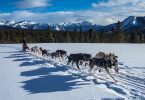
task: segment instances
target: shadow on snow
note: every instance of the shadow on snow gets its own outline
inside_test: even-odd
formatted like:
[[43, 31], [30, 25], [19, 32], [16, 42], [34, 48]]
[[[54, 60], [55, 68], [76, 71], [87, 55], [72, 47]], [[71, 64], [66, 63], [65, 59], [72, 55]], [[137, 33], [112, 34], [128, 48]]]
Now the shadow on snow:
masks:
[[79, 88], [78, 85], [84, 85], [88, 83], [81, 83], [81, 81], [77, 81], [76, 79], [78, 78], [73, 77], [70, 75], [64, 76], [66, 75], [46, 75], [48, 76], [43, 76], [39, 78], [34, 79], [22, 82], [23, 83], [25, 83], [25, 85], [21, 87], [23, 88], [29, 92], [33, 94], [38, 93], [54, 92], [64, 91], [68, 91], [70, 90]]
[[79, 80], [76, 80], [79, 78], [75, 77], [71, 76], [73, 75], [54, 75], [51, 73], [56, 72], [63, 72], [68, 69], [64, 67], [57, 68], [53, 67], [48, 68], [44, 67], [40, 68], [39, 68], [35, 70], [23, 72], [22, 71], [21, 76], [36, 76], [43, 75], [45, 76], [41, 76], [38, 78], [32, 79], [27, 81], [21, 82], [25, 84], [25, 85], [21, 87], [23, 88], [32, 94], [38, 93], [55, 92], [64, 91], [68, 91], [74, 89], [80, 88], [79, 85], [85, 85], [89, 83], [85, 83]]

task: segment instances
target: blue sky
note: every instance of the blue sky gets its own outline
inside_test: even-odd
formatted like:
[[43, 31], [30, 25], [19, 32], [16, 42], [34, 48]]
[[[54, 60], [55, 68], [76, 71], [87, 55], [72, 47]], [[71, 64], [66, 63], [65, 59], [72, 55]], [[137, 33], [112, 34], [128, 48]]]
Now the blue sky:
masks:
[[[30, 0], [8, 0], [4, 1], [6, 0], [2, 0], [0, 1], [1, 5], [0, 8], [0, 12], [12, 12], [18, 10], [16, 11], [26, 10], [41, 12], [49, 12], [64, 11], [71, 11], [82, 10], [80, 11], [85, 10], [92, 9], [92, 8], [91, 4], [94, 3], [98, 3], [103, 1], [104, 2], [108, 0], [39, 0], [37, 1], [44, 2], [44, 5], [38, 6], [31, 6], [27, 7], [24, 2], [31, 3], [26, 1], [32, 1]], [[38, 0], [31, 0], [35, 2], [36, 1]], [[51, 4], [49, 5], [46, 4]], [[22, 6], [23, 4], [23, 8]]]
[[39, 22], [44, 23], [53, 23], [72, 22], [79, 22], [85, 20], [96, 24], [103, 25], [104, 25], [116, 22], [119, 20], [123, 21], [122, 20], [129, 16], [145, 16], [145, 1], [143, 0], [0, 0], [0, 20], [17, 20], [15, 21], [23, 20], [27, 20]]

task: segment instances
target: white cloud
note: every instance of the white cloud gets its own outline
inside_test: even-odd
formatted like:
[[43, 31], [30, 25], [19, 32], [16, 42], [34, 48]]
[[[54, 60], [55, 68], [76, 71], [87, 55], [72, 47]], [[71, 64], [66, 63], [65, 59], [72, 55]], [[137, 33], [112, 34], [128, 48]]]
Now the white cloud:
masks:
[[139, 11], [144, 9], [145, 7], [145, 0], [110, 0], [107, 2], [93, 3], [92, 2], [92, 7], [95, 8], [105, 8], [106, 7], [112, 9], [119, 9], [122, 10], [120, 9], [127, 10], [131, 8], [133, 10], [138, 10]]
[[96, 3], [92, 3], [92, 7], [95, 8], [98, 6]]
[[25, 20], [34, 21], [42, 23], [50, 23], [55, 24], [65, 22], [63, 23], [72, 22], [80, 22], [84, 20], [100, 25], [105, 25], [113, 23], [118, 21], [118, 20], [122, 21], [123, 20], [127, 17], [132, 15], [139, 16], [145, 15], [145, 12], [129, 12], [126, 10], [115, 10], [112, 12], [108, 12], [92, 10], [87, 10], [89, 11], [71, 11], [73, 12], [67, 11], [51, 12], [39, 13], [35, 13], [28, 11], [17, 11], [10, 13], [4, 13], [0, 14], [0, 20], [17, 20], [15, 21]]
[[108, 2], [92, 3], [92, 6], [94, 9], [98, 14], [102, 14], [102, 19], [103, 19], [107, 22], [102, 22], [102, 24], [105, 24], [115, 22], [118, 20], [122, 20], [121, 21], [129, 16], [145, 16], [145, 0], [109, 0]]
[[75, 16], [75, 12], [62, 12], [64, 11], [56, 12], [40, 13], [35, 13], [28, 11], [14, 11], [16, 12], [8, 13], [1, 13], [0, 16], [0, 20], [17, 20], [15, 21], [25, 20], [34, 21], [42, 23], [52, 23], [54, 24], [63, 22], [67, 22], [72, 21], [72, 22], [76, 20], [77, 20]]
[[[96, 5], [95, 7], [99, 6], [102, 7], [109, 7], [122, 6], [129, 6], [136, 5], [136, 4], [144, 2], [144, 0], [110, 0], [107, 2], [101, 2], [97, 4]], [[95, 4], [95, 3], [94, 2], [94, 4]]]
[[42, 7], [51, 6], [50, 1], [51, 0], [23, 0], [21, 1], [16, 3], [16, 7], [21, 8], [33, 8]]

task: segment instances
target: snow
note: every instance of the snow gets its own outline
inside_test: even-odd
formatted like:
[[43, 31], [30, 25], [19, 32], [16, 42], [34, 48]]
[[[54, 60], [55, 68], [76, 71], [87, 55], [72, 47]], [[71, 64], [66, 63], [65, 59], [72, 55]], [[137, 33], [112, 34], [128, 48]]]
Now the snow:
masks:
[[25, 25], [29, 25], [38, 24], [36, 22], [26, 21], [21, 21], [23, 22], [19, 22], [20, 27], [21, 26]]
[[[29, 29], [37, 29], [41, 28], [42, 29], [46, 29], [46, 26], [51, 26], [52, 30], [58, 30], [56, 31], [68, 29], [69, 31], [73, 30], [71, 29], [75, 27], [75, 26], [80, 27], [81, 24], [83, 28], [83, 25], [87, 31], [91, 26], [92, 28], [93, 24], [87, 21], [77, 22], [66, 22], [68, 23], [63, 22], [59, 24], [51, 24], [47, 23], [49, 24], [35, 22], [31, 21], [27, 21], [23, 20], [25, 21], [0, 21], [0, 25], [3, 26], [5, 26], [3, 25], [16, 28]], [[95, 25], [94, 26], [95, 28]]]
[[33, 30], [34, 29], [38, 29], [37, 26], [34, 26]]
[[83, 44], [75, 43], [77, 44], [65, 43], [46, 43], [42, 44], [40, 43], [38, 44], [29, 44], [30, 48], [35, 45], [45, 48], [51, 52], [60, 49], [66, 50], [69, 56], [70, 53], [90, 53], [94, 56], [97, 52], [101, 51], [109, 53], [109, 52], [114, 53], [118, 56], [119, 64], [120, 62], [119, 69], [120, 67], [119, 74], [116, 74], [112, 69], [111, 72], [116, 80], [117, 78], [118, 82], [116, 83], [114, 82], [103, 72], [100, 73], [95, 71], [94, 70], [93, 75], [90, 76], [88, 72], [88, 67], [83, 66], [79, 72], [73, 68], [77, 66], [72, 67], [71, 64], [68, 66], [66, 65], [66, 61], [59, 62], [56, 60], [54, 61], [50, 58], [41, 59], [43, 58], [41, 56], [27, 53], [21, 52], [21, 44], [0, 44], [0, 62], [1, 66], [0, 75], [0, 100], [47, 100], [45, 99], [54, 100], [109, 100], [117, 100], [115, 99], [124, 100], [122, 99], [129, 100], [145, 100], [145, 64], [144, 60], [145, 44], [94, 44], [96, 43], [88, 44]]
[[26, 29], [26, 27], [25, 26], [21, 26], [21, 28]]
[[60, 31], [60, 28], [57, 26], [55, 30]]
[[5, 24], [3, 21], [0, 21], [0, 24], [1, 26]]
[[134, 25], [135, 25], [136, 21], [136, 17], [134, 16], [130, 16], [124, 20], [123, 23], [123, 27]]
[[133, 25], [136, 25], [137, 23], [135, 15], [134, 18]]
[[16, 23], [15, 21], [0, 21], [0, 24], [1, 26], [6, 25], [7, 26], [12, 25]]
[[7, 25], [12, 25], [16, 23], [15, 21], [7, 21], [6, 20], [5, 25], [9, 26]]

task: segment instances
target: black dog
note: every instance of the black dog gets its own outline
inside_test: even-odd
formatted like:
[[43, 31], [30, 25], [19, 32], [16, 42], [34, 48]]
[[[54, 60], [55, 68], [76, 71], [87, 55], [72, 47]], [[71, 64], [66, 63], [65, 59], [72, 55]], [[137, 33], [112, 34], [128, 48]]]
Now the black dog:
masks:
[[67, 51], [61, 50], [56, 50], [56, 54], [58, 58], [59, 57], [64, 58], [62, 57], [67, 56]]
[[43, 51], [42, 49], [42, 55], [43, 57], [47, 56], [51, 56], [50, 55], [45, 48]]
[[87, 63], [92, 57], [92, 55], [90, 54], [82, 53], [84, 54], [80, 53], [85, 57], [84, 63], [85, 61], [85, 66], [89, 63]]
[[71, 61], [73, 66], [74, 62], [76, 63], [78, 69], [80, 69], [79, 64], [80, 60], [81, 62], [81, 66], [84, 61], [88, 61], [91, 57], [91, 55], [89, 54], [85, 54], [79, 53], [77, 54], [70, 54], [68, 57], [68, 59], [67, 66]]
[[91, 72], [91, 70], [95, 67], [93, 66], [97, 66], [101, 68], [104, 68], [107, 74], [116, 82], [115, 78], [110, 74], [109, 69], [112, 68], [113, 65], [112, 64], [110, 59], [98, 58], [94, 58], [90, 59], [89, 65], [90, 69], [90, 74]]
[[52, 59], [56, 59], [58, 56], [56, 52], [52, 52], [50, 55]]

